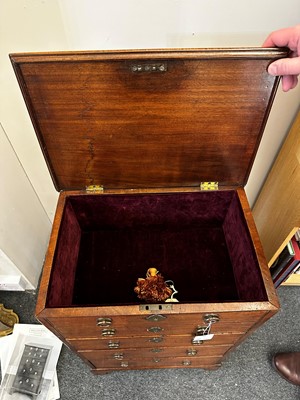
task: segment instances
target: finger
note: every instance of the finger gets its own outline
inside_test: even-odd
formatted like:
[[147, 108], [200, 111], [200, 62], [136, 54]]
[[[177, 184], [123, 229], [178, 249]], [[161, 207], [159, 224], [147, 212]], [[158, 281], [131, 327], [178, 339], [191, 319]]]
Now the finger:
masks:
[[263, 47], [285, 47], [285, 46], [289, 47], [289, 48], [294, 51], [298, 49], [297, 48], [299, 37], [300, 29], [300, 25], [297, 26], [293, 28], [289, 28], [281, 29], [280, 30], [273, 32], [269, 35], [263, 44]]
[[285, 92], [290, 91], [288, 90], [292, 89], [297, 86], [298, 80], [297, 76], [287, 75], [289, 76], [283, 76], [282, 79], [282, 90]]
[[294, 57], [296, 58], [291, 58], [281, 59], [274, 61], [268, 68], [268, 73], [274, 76], [287, 75], [296, 75], [300, 74], [300, 57]]

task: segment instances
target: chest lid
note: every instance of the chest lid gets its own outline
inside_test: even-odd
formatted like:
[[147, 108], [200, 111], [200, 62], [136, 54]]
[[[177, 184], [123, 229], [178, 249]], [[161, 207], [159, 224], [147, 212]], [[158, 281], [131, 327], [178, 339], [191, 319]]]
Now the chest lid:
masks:
[[179, 49], [136, 51], [38, 53], [14, 54], [10, 57], [44, 155], [57, 190], [83, 189], [90, 185], [102, 185], [106, 188], [134, 188], [199, 186], [201, 181], [218, 181], [220, 185], [244, 186], [248, 178], [278, 84], [278, 79], [267, 74], [267, 67], [273, 60], [286, 56], [288, 51], [280, 49], [235, 48], [231, 49]]

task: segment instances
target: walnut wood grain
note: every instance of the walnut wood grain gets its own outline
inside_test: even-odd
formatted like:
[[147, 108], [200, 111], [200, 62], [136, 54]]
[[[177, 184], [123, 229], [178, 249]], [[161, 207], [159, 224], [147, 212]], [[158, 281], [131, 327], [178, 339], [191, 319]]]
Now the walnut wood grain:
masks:
[[[197, 349], [200, 354], [203, 348], [214, 346], [225, 346], [229, 348], [240, 340], [244, 336], [239, 333], [222, 334], [216, 333], [211, 341], [204, 342], [199, 345], [192, 345], [191, 341], [192, 337], [192, 334], [180, 335], [171, 335], [165, 336], [163, 342], [155, 344], [155, 343], [149, 341], [149, 338], [141, 335], [134, 337], [124, 337], [119, 339], [120, 344], [120, 348], [114, 351], [122, 351], [122, 349], [129, 349], [134, 348], [151, 350], [157, 348], [162, 348], [166, 351], [171, 351], [170, 348], [184, 348], [191, 347]], [[107, 339], [103, 340], [98, 338], [87, 338], [85, 339], [70, 339], [66, 340], [67, 345], [76, 351], [83, 350], [99, 350], [108, 351], [108, 344], [111, 339]]]
[[[161, 322], [151, 322], [147, 321], [145, 316], [131, 316], [130, 319], [126, 316], [112, 316], [112, 323], [109, 327], [115, 330], [114, 338], [127, 337], [129, 332], [134, 336], [141, 336], [152, 337], [156, 335], [147, 330], [151, 327], [156, 326], [162, 329], [157, 335], [168, 335], [172, 334], [177, 335], [188, 334], [193, 335], [198, 326], [206, 326], [204, 319], [205, 314], [182, 313], [175, 315], [165, 315], [166, 319]], [[101, 335], [104, 328], [97, 326], [97, 318], [93, 317], [80, 316], [80, 317], [48, 319], [66, 339], [85, 338], [96, 338], [107, 339]], [[241, 311], [237, 312], [218, 313], [220, 321], [212, 325], [211, 333], [243, 333], [259, 320], [265, 315], [265, 311], [258, 311], [254, 312], [250, 311], [246, 312]]]
[[[138, 358], [126, 361], [126, 365], [122, 368], [122, 364], [125, 362], [116, 360], [105, 363], [102, 358], [97, 358], [95, 354], [89, 353], [91, 358], [87, 358], [86, 354], [83, 355], [90, 363], [94, 365], [96, 369], [102, 369], [115, 370], [142, 369], [149, 368], [153, 369], [168, 368], [202, 368], [206, 369], [210, 366], [213, 366], [220, 363], [222, 359], [222, 356], [204, 356], [190, 359], [190, 357], [176, 357], [164, 358], [160, 359], [157, 356], [152, 359], [142, 359]], [[78, 354], [81, 356], [84, 354], [80, 353]], [[161, 361], [157, 362], [158, 358], [159, 359]]]
[[[286, 50], [253, 48], [249, 49], [162, 50], [158, 51], [58, 53], [11, 55], [12, 62], [43, 152], [57, 190], [82, 189], [91, 184], [102, 185], [106, 188], [145, 188], [154, 187], [197, 186], [202, 181], [216, 181], [225, 185], [245, 185], [260, 141], [279, 80], [266, 73], [271, 60], [286, 56]], [[167, 63], [167, 70], [161, 73], [132, 73], [131, 64], [151, 63], [158, 61]]]

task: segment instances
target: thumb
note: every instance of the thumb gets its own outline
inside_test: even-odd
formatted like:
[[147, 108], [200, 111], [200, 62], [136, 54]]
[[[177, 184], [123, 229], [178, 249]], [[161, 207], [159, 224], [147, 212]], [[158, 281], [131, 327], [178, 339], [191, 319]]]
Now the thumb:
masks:
[[281, 59], [274, 62], [268, 67], [268, 71], [271, 75], [275, 76], [296, 75], [300, 74], [300, 57], [297, 57], [293, 58]]

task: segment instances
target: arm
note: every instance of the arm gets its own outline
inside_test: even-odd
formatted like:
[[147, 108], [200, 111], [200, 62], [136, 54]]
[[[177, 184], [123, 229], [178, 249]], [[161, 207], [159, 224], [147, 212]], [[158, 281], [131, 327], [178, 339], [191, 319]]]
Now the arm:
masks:
[[288, 91], [296, 86], [298, 82], [298, 76], [300, 73], [300, 25], [294, 26], [296, 27], [287, 28], [272, 32], [267, 38], [263, 44], [263, 47], [288, 47], [291, 51], [290, 58], [285, 59], [281, 59], [274, 62], [269, 66], [268, 71], [271, 75], [278, 76], [282, 75], [282, 87], [284, 91]]

